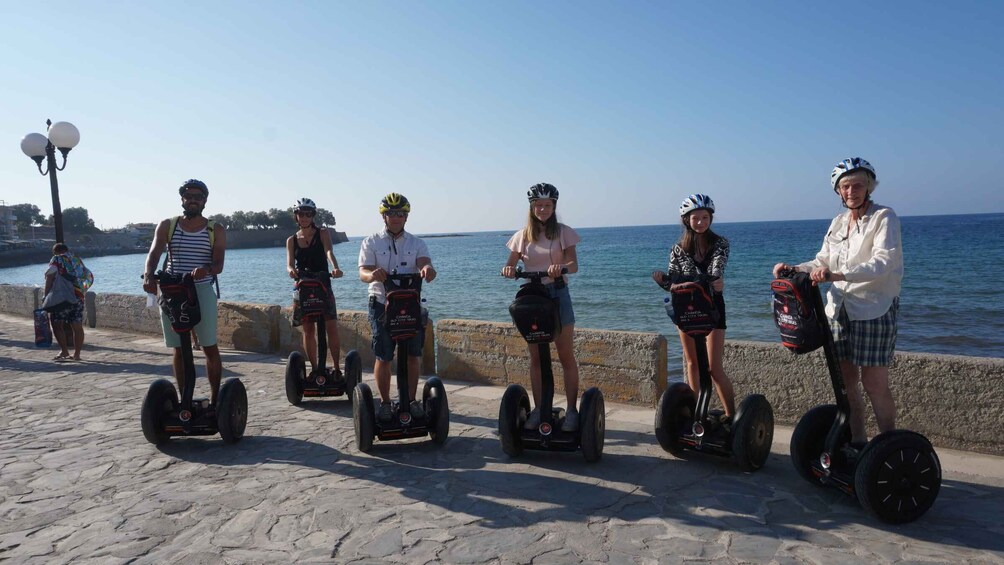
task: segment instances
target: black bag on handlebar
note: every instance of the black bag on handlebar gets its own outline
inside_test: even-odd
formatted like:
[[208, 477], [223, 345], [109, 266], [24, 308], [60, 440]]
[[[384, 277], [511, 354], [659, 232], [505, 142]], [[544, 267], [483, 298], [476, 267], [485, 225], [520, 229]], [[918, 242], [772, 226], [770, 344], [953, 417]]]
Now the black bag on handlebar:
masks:
[[712, 290], [708, 281], [703, 280], [699, 281], [693, 281], [672, 291], [672, 311], [670, 317], [680, 330], [689, 335], [706, 335], [716, 328], [720, 319], [720, 314], [713, 298]]
[[175, 332], [179, 333], [188, 332], [201, 321], [201, 309], [199, 303], [194, 280], [190, 273], [174, 275], [161, 270], [157, 276], [160, 293], [158, 301], [163, 313], [167, 316]]
[[[421, 280], [417, 275], [413, 278], [404, 280], [401, 287], [387, 290], [384, 318], [384, 323], [392, 340], [401, 340], [414, 337], [424, 330], [424, 322], [420, 296]], [[385, 284], [385, 288], [391, 285]]]
[[302, 273], [296, 284], [297, 298], [299, 304], [302, 319], [322, 315], [330, 310], [330, 304], [335, 299], [328, 283], [328, 277], [325, 277], [326, 273]]
[[558, 301], [551, 297], [546, 288], [539, 284], [529, 283], [522, 286], [517, 293], [516, 297], [509, 307], [510, 314], [518, 330], [529, 344], [552, 342], [561, 331]]
[[814, 351], [823, 345], [827, 328], [821, 326], [820, 321], [824, 319], [825, 313], [815, 311], [812, 293], [819, 290], [812, 288], [811, 280], [807, 273], [799, 272], [790, 277], [776, 279], [770, 284], [773, 295], [773, 313], [775, 322], [780, 332], [783, 345], [795, 353], [800, 354]]

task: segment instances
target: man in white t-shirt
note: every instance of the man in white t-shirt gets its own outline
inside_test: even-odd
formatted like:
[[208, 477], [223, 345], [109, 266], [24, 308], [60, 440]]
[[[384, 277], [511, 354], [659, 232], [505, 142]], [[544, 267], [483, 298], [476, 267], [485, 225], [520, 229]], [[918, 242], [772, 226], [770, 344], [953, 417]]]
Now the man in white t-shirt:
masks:
[[[368, 314], [372, 335], [372, 348], [376, 358], [374, 372], [381, 400], [378, 419], [385, 422], [392, 419], [390, 370], [394, 352], [394, 344], [382, 321], [385, 309], [386, 295], [384, 284], [389, 273], [406, 274], [419, 273], [425, 282], [431, 282], [437, 277], [426, 244], [420, 239], [404, 230], [411, 208], [410, 203], [402, 194], [390, 193], [382, 199], [379, 209], [385, 224], [384, 229], [364, 239], [361, 245], [358, 263], [360, 280], [369, 284], [369, 301]], [[400, 399], [403, 406], [408, 401], [410, 414], [415, 418], [422, 419], [425, 415], [421, 401], [416, 399], [417, 386], [424, 341], [424, 332], [420, 332], [417, 336], [409, 340], [408, 353], [408, 371], [409, 399]]]

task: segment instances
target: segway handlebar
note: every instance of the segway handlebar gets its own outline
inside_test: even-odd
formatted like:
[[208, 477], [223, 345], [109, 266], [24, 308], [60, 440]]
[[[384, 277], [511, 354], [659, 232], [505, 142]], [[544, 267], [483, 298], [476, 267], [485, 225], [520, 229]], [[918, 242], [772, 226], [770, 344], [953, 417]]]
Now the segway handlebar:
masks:
[[778, 270], [778, 278], [790, 278], [794, 276], [798, 271], [795, 267], [786, 267]]
[[303, 279], [303, 278], [310, 279], [317, 279], [322, 280], [331, 278], [330, 272], [324, 271], [317, 271], [306, 269], [296, 269], [296, 280]]
[[[547, 271], [524, 271], [520, 268], [516, 268], [514, 279], [524, 279], [539, 280], [551, 276]], [[567, 268], [563, 267], [561, 270], [561, 274], [567, 274], [568, 272]]]

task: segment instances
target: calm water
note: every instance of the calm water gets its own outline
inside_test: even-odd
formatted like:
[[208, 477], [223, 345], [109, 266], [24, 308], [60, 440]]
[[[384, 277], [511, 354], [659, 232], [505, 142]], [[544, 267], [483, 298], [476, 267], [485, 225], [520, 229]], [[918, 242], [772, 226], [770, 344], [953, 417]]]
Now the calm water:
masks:
[[[994, 285], [1004, 269], [1004, 214], [902, 217], [906, 272], [902, 291], [898, 350], [1004, 358], [1004, 306]], [[679, 342], [662, 305], [666, 294], [649, 279], [652, 270], [665, 270], [669, 247], [679, 236], [678, 225], [579, 229], [583, 241], [578, 245], [580, 272], [569, 278], [578, 327], [657, 332], [669, 337], [671, 366], [678, 366]], [[730, 239], [732, 247], [725, 288], [730, 339], [778, 342], [770, 311], [770, 268], [778, 261], [798, 262], [811, 258], [817, 252], [829, 220], [715, 224], [716, 231]], [[425, 239], [440, 277], [423, 291], [432, 317], [509, 321], [507, 307], [518, 285], [497, 275], [508, 254], [505, 244], [512, 231], [481, 233]], [[291, 280], [285, 275], [285, 248], [235, 250], [228, 252], [225, 272], [219, 277], [223, 300], [287, 305], [291, 299]], [[143, 269], [144, 254], [84, 259], [95, 274], [94, 292], [142, 294], [139, 276]], [[354, 275], [361, 238], [357, 236], [333, 249], [347, 276], [333, 283], [340, 309], [365, 310], [366, 286]], [[45, 265], [0, 269], [0, 283], [41, 284]]]

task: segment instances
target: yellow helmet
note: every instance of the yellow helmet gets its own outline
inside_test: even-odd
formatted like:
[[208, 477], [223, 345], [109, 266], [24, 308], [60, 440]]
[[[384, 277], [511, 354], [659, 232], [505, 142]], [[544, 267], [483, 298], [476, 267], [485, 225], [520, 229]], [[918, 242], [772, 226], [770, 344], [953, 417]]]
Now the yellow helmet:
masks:
[[399, 210], [410, 214], [411, 207], [407, 198], [399, 193], [393, 192], [386, 195], [381, 201], [379, 209], [379, 213], [383, 214], [391, 210]]

